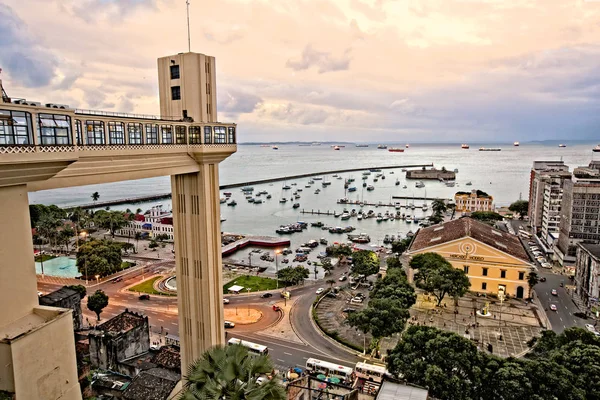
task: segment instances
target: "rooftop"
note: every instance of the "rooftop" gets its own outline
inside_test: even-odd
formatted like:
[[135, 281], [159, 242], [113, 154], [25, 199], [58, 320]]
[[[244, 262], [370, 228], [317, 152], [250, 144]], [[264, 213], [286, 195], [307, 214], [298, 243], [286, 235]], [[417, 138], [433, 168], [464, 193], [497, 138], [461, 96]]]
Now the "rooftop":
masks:
[[158, 353], [153, 356], [151, 362], [158, 366], [173, 370], [180, 372], [181, 368], [180, 353], [177, 347], [173, 346], [164, 346], [160, 348]]
[[382, 384], [377, 396], [375, 400], [428, 400], [428, 390], [424, 389], [388, 381], [384, 381]]
[[579, 243], [579, 247], [580, 246], [586, 250], [594, 257], [598, 259], [600, 259], [600, 244], [584, 243]]
[[74, 295], [79, 296], [78, 292], [73, 289], [67, 287], [63, 287], [55, 291], [40, 297], [39, 302], [40, 305], [46, 305], [50, 306], [55, 304], [61, 301]]
[[102, 324], [97, 327], [97, 330], [103, 331], [107, 333], [117, 333], [126, 332], [130, 330], [143, 324], [147, 318], [142, 314], [138, 314], [130, 311], [126, 309], [125, 311], [111, 319]]
[[164, 368], [152, 368], [141, 372], [128, 387], [124, 394], [123, 398], [130, 400], [157, 400], [166, 399], [175, 387], [181, 378], [180, 374]]
[[412, 252], [436, 245], [456, 240], [467, 236], [515, 257], [527, 262], [530, 261], [529, 257], [518, 237], [509, 233], [501, 231], [481, 222], [468, 218], [462, 218], [456, 220], [450, 221], [443, 224], [421, 229], [418, 231], [409, 249]]

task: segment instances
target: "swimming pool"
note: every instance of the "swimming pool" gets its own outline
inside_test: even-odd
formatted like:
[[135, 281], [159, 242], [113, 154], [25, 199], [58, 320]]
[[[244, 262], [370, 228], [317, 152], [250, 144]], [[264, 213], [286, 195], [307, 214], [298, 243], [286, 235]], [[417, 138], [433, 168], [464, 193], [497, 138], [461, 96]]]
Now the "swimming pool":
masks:
[[[77, 271], [76, 260], [68, 257], [59, 257], [43, 262], [44, 275], [63, 277], [70, 278], [74, 278], [82, 275]], [[42, 263], [35, 262], [36, 270], [37, 275], [42, 273]]]

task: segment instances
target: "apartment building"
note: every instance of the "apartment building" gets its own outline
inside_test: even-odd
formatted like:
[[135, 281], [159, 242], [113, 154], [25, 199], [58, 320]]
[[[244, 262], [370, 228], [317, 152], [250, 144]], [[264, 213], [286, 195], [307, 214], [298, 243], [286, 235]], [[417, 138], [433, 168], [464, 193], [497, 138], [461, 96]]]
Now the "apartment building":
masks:
[[600, 244], [588, 243], [583, 242], [577, 244], [575, 270], [575, 276], [576, 292], [584, 301], [588, 307], [597, 304], [600, 293]]
[[535, 233], [541, 232], [544, 224], [543, 221], [546, 220], [546, 233], [542, 235], [546, 238], [549, 231], [552, 231], [555, 225], [559, 224], [560, 214], [556, 215], [557, 207], [560, 212], [560, 205], [562, 201], [562, 187], [565, 179], [570, 179], [569, 167], [562, 161], [534, 161], [530, 174], [529, 199], [529, 206], [528, 215], [530, 223]]

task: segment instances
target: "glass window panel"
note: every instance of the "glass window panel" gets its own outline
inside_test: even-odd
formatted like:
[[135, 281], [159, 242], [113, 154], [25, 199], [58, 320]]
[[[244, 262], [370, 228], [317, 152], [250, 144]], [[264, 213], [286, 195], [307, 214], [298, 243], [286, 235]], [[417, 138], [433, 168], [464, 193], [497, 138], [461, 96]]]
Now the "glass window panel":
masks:
[[158, 144], [158, 125], [152, 124], [147, 124], [146, 127], [146, 138], [147, 144]]
[[128, 126], [129, 144], [142, 144], [142, 124], [133, 123], [129, 123]]
[[232, 144], [236, 143], [235, 134], [235, 127], [228, 127], [228, 143]]
[[211, 144], [212, 142], [212, 127], [210, 126], [205, 126], [204, 128], [204, 132], [205, 136], [204, 141], [205, 144]]
[[179, 144], [185, 144], [187, 143], [186, 138], [186, 127], [184, 126], [177, 126], [175, 127], [176, 131], [176, 143]]
[[161, 144], [172, 144], [173, 142], [173, 129], [171, 125], [161, 125]]
[[109, 135], [109, 140], [110, 144], [123, 144], [125, 143], [123, 123], [119, 122], [112, 122], [112, 121], [108, 123]]
[[190, 127], [189, 128], [189, 144], [201, 144], [201, 131], [200, 127], [196, 126], [192, 126]]
[[0, 115], [6, 116], [0, 119], [0, 145], [12, 145], [16, 144], [23, 145], [28, 145], [33, 144], [32, 137], [33, 130], [30, 113], [6, 110], [0, 110]]
[[214, 129], [214, 143], [221, 144], [227, 143], [226, 142], [226, 127], [219, 126], [215, 126]]
[[104, 121], [86, 121], [87, 143], [89, 145], [101, 145], [105, 144], [105, 140]]

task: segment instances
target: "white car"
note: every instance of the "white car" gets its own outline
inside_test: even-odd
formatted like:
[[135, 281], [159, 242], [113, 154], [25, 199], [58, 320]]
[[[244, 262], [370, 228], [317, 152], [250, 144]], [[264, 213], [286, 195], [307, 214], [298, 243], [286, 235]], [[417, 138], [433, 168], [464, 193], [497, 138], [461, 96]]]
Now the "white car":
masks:
[[316, 292], [317, 296], [318, 295], [324, 292], [325, 289], [323, 288], [318, 288]]
[[230, 302], [230, 300], [226, 298], [223, 298], [223, 304], [229, 304]]
[[361, 297], [355, 297], [351, 299], [350, 303], [359, 303], [359, 304], [363, 302], [365, 300]]
[[550, 307], [551, 310], [553, 311], [557, 311], [557, 306], [555, 304], [551, 304]]
[[586, 323], [585, 328], [592, 333], [597, 336], [600, 336], [600, 332], [596, 331], [596, 328], [593, 326], [595, 325], [587, 324]]

